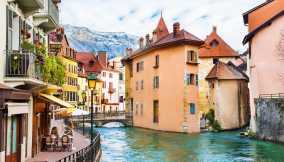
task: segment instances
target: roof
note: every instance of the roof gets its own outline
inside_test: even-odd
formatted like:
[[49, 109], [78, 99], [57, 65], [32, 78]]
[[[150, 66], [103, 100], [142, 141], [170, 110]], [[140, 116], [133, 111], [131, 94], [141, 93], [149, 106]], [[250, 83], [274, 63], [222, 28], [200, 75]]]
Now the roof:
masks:
[[103, 70], [110, 71], [117, 71], [109, 67], [106, 67], [99, 61], [94, 53], [86, 52], [77, 52], [76, 56], [76, 60], [83, 65], [85, 70], [87, 74], [90, 73], [99, 73]]
[[136, 51], [131, 55], [126, 58], [127, 59], [131, 59], [137, 56], [148, 53], [149, 52], [154, 50], [171, 46], [179, 45], [184, 44], [188, 44], [193, 45], [200, 46], [205, 42], [192, 34], [184, 30], [180, 30], [177, 34], [175, 38], [173, 34], [174, 33], [171, 33], [157, 41], [158, 42], [153, 43], [146, 47], [141, 49], [139, 49]]
[[[209, 36], [205, 39], [205, 43], [203, 47], [199, 50], [199, 57], [202, 58], [219, 57], [236, 57], [240, 55], [230, 46], [217, 34], [217, 30], [216, 27], [213, 27], [213, 30]], [[215, 41], [218, 43], [216, 47], [212, 47], [211, 44], [214, 40]]]
[[246, 35], [244, 38], [242, 43], [245, 44], [251, 40], [257, 33], [261, 31], [265, 28], [271, 25], [273, 21], [277, 19], [282, 16], [284, 16], [284, 10], [280, 12], [265, 22], [254, 30]]
[[169, 33], [168, 29], [164, 20], [162, 16], [162, 14], [160, 18], [160, 19], [156, 28], [154, 31], [155, 33], [156, 31], [157, 37], [158, 40], [168, 35]]
[[248, 80], [247, 76], [243, 73], [238, 70], [232, 63], [229, 63], [227, 64], [219, 61], [218, 64], [217, 62], [206, 77], [206, 80], [214, 79], [221, 80]]
[[274, 1], [275, 0], [265, 0], [267, 1], [251, 9], [243, 14], [243, 19], [245, 24], [249, 23], [248, 22], [248, 15], [252, 12], [253, 12], [258, 9]]

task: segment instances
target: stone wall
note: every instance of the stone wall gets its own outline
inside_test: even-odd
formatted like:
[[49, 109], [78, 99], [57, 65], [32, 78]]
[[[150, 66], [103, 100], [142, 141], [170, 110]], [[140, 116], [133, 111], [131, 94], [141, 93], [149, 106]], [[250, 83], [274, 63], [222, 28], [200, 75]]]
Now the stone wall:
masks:
[[284, 98], [275, 99], [263, 98], [258, 98], [260, 99], [255, 99], [256, 113], [256, 133], [258, 138], [271, 141], [284, 143]]

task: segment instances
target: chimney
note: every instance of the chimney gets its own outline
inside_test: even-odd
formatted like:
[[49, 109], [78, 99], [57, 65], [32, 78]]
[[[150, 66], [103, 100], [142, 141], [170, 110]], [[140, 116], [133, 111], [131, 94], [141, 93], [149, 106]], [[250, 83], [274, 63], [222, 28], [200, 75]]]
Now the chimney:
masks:
[[107, 58], [107, 52], [103, 51], [99, 51], [98, 54], [98, 61], [105, 67], [107, 67], [107, 61], [108, 63]]
[[142, 36], [139, 40], [139, 47], [140, 49], [144, 48], [144, 38]]
[[149, 46], [150, 44], [150, 35], [148, 33], [145, 38], [146, 38], [146, 46]]
[[155, 29], [153, 32], [153, 38], [152, 36], [153, 42], [154, 44], [157, 40], [157, 33]]
[[180, 23], [177, 22], [173, 24], [173, 35], [175, 38], [180, 30]]
[[215, 26], [213, 26], [213, 32], [217, 33], [217, 27]]
[[133, 50], [132, 48], [126, 48], [126, 52], [127, 56], [130, 56], [132, 54]]

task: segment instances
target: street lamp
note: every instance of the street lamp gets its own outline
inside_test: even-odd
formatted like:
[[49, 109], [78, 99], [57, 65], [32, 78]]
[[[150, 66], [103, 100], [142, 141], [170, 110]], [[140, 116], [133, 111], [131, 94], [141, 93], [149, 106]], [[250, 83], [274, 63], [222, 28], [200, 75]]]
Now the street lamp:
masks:
[[[88, 80], [88, 86], [91, 91], [91, 130], [90, 128], [91, 141], [93, 144], [93, 116], [94, 110], [93, 112], [94, 106], [93, 100], [94, 96], [94, 90], [95, 90], [102, 87], [102, 81], [97, 78], [96, 74], [92, 73], [90, 75], [89, 74], [87, 78]], [[97, 107], [96, 109], [96, 114], [97, 112]]]
[[93, 94], [94, 90], [96, 87], [96, 80], [97, 78], [95, 74], [91, 73], [92, 74], [88, 75], [87, 80], [88, 78], [88, 86], [91, 91], [91, 126], [90, 133], [91, 139], [91, 143], [93, 143]]

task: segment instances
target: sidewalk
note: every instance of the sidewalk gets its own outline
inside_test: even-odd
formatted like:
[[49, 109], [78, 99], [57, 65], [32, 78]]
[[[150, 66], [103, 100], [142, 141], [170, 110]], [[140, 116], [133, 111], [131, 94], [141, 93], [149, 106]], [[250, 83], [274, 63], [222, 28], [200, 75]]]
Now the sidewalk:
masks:
[[35, 157], [31, 159], [29, 159], [25, 162], [53, 162], [63, 158], [80, 150], [83, 148], [87, 147], [90, 143], [90, 139], [74, 131], [74, 138], [73, 136], [74, 143], [72, 152], [41, 152]]

